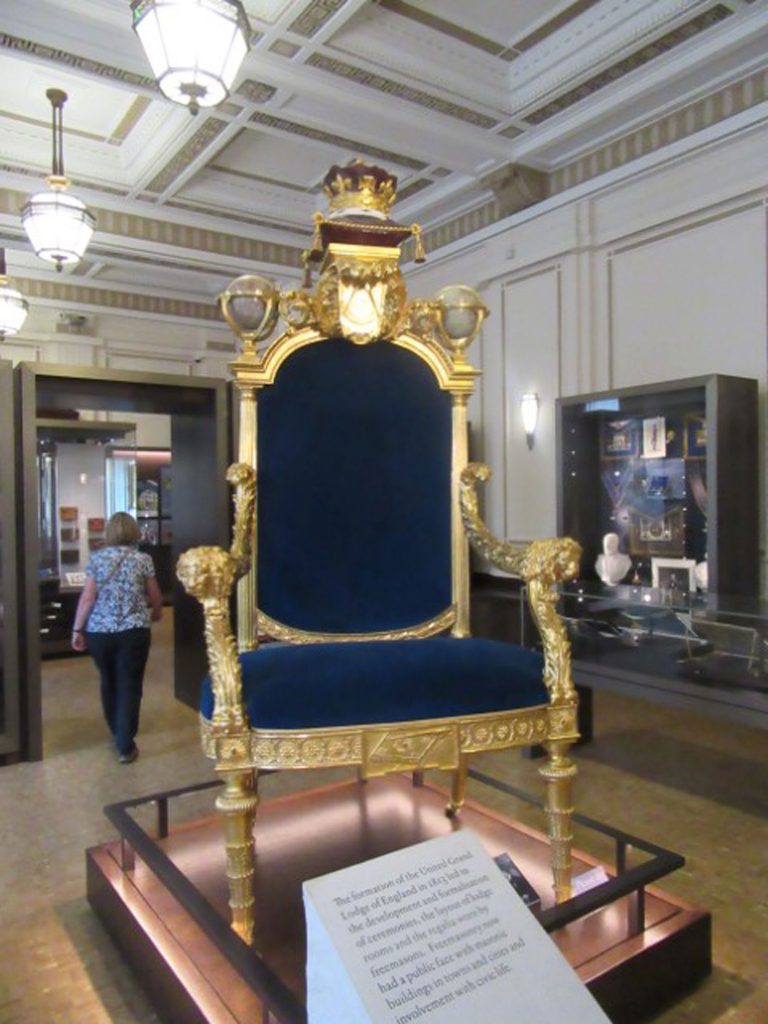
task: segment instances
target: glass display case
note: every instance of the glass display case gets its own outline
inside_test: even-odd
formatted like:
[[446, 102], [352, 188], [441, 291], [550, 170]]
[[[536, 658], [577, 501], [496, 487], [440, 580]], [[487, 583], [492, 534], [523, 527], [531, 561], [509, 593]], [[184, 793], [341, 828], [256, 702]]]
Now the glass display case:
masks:
[[[573, 536], [584, 547], [580, 579], [562, 589], [560, 609], [567, 621], [573, 645], [574, 679], [580, 687], [604, 687], [768, 727], [768, 607], [759, 595], [757, 424], [757, 382], [749, 379], [714, 375], [564, 399], [558, 401], [558, 534]], [[605, 569], [609, 544], [604, 535], [615, 534], [613, 564], [620, 567], [612, 579]]]
[[640, 696], [705, 712], [718, 714], [754, 726], [768, 729], [768, 603], [764, 599], [667, 590], [628, 583], [610, 587], [598, 582], [583, 581], [563, 586], [559, 606], [571, 638], [575, 681], [581, 685], [612, 689], [630, 696]]
[[603, 552], [605, 535], [616, 534], [625, 569], [611, 583], [626, 582], [678, 593], [670, 597], [680, 601], [699, 590], [731, 595], [756, 596], [759, 590], [757, 464], [757, 381], [721, 375], [702, 377], [562, 399], [558, 401], [558, 533], [576, 538], [583, 546], [582, 578], [588, 581], [598, 579], [597, 559]]

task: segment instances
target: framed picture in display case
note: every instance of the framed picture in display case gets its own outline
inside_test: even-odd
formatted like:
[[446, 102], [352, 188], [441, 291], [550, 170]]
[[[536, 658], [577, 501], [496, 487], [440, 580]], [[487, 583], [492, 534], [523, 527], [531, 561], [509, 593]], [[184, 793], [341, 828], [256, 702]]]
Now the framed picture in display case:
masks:
[[648, 556], [659, 555], [678, 556], [684, 554], [684, 509], [680, 506], [657, 515], [632, 512], [630, 522], [629, 551], [632, 556]]
[[602, 458], [607, 460], [631, 458], [640, 454], [640, 422], [636, 419], [621, 419], [617, 420], [607, 420], [602, 425]]
[[695, 569], [696, 565], [695, 560], [683, 558], [669, 558], [653, 557], [651, 560], [652, 586], [666, 592], [675, 593], [682, 597], [694, 593], [696, 589]]
[[158, 545], [159, 541], [159, 521], [156, 519], [147, 519], [139, 521], [140, 537], [140, 544]]
[[667, 453], [666, 430], [666, 421], [664, 416], [657, 416], [643, 419], [643, 458], [649, 459], [664, 458]]
[[684, 455], [686, 459], [705, 459], [707, 452], [707, 432], [706, 419], [699, 415], [688, 415], [685, 421], [684, 446]]

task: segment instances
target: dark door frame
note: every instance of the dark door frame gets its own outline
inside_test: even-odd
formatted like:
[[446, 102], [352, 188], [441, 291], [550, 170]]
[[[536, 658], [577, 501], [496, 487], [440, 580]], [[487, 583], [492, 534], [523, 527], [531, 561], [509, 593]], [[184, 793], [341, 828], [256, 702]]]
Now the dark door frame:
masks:
[[[229, 451], [228, 410], [228, 385], [223, 379], [83, 368], [53, 364], [20, 363], [14, 372], [16, 383], [15, 405], [18, 481], [18, 608], [20, 624], [20, 756], [27, 760], [40, 760], [43, 755], [39, 587], [38, 569], [40, 558], [36, 454], [37, 444], [36, 407], [89, 409], [127, 414], [140, 412], [170, 414], [174, 472], [174, 562], [183, 549], [200, 544], [228, 545], [229, 528], [229, 499], [225, 477]], [[178, 581], [174, 588], [174, 694], [190, 706], [196, 704], [199, 681], [207, 671], [201, 610], [196, 600], [185, 593]]]
[[16, 492], [13, 425], [13, 370], [11, 361], [2, 360], [0, 364], [0, 605], [2, 612], [0, 650], [2, 661], [2, 684], [0, 716], [0, 762], [17, 759], [20, 746], [19, 640], [18, 635], [16, 525]]

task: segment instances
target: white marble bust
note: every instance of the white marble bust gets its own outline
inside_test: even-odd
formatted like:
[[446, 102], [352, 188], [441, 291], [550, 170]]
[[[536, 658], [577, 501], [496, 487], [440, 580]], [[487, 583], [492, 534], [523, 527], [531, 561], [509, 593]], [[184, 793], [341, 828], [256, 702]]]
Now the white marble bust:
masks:
[[615, 533], [609, 532], [603, 536], [603, 553], [597, 556], [595, 566], [596, 572], [604, 584], [611, 586], [616, 585], [623, 580], [631, 569], [632, 563], [629, 556], [619, 551], [619, 536]]

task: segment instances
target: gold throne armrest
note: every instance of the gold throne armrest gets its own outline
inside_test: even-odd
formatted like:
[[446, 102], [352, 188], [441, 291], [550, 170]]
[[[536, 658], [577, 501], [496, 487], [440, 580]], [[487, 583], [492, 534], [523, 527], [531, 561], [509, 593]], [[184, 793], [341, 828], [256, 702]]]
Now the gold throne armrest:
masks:
[[248, 722], [243, 702], [242, 677], [230, 615], [230, 601], [234, 583], [249, 571], [255, 520], [256, 477], [253, 468], [244, 463], [235, 463], [228, 468], [227, 481], [234, 486], [235, 519], [233, 541], [229, 551], [215, 546], [198, 547], [181, 554], [177, 566], [177, 575], [187, 591], [197, 598], [203, 606], [206, 644], [214, 699], [213, 737], [247, 732]]
[[[468, 539], [473, 548], [494, 566], [523, 580], [527, 584], [529, 605], [541, 637], [545, 662], [544, 679], [552, 706], [575, 709], [578, 699], [572, 678], [571, 663], [571, 647], [565, 626], [555, 608], [558, 597], [556, 584], [575, 578], [578, 574], [581, 555], [581, 545], [569, 538], [542, 539], [523, 544], [502, 540], [494, 536], [483, 521], [478, 509], [477, 481], [487, 481], [491, 475], [490, 467], [480, 463], [469, 463], [462, 471], [460, 479], [460, 499], [462, 519]], [[572, 726], [575, 734], [575, 714]]]

